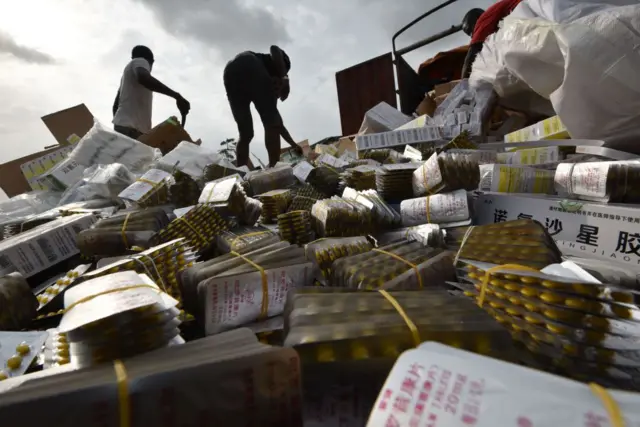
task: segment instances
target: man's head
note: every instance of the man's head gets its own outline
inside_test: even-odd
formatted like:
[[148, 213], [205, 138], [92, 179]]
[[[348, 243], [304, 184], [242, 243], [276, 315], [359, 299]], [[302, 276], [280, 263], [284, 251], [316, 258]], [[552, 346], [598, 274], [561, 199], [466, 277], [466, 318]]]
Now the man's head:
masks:
[[479, 8], [474, 8], [469, 11], [464, 17], [462, 23], [462, 28], [465, 34], [471, 37], [473, 33], [476, 23], [480, 17], [484, 12], [484, 10]]
[[153, 67], [154, 60], [154, 56], [152, 50], [147, 47], [142, 45], [138, 45], [133, 48], [132, 51], [131, 56], [132, 54], [132, 59], [138, 58], [142, 58], [148, 61], [151, 67], [152, 65]]
[[290, 59], [286, 52], [282, 51], [283, 59], [284, 60], [286, 73], [287, 73], [290, 71], [291, 65]]

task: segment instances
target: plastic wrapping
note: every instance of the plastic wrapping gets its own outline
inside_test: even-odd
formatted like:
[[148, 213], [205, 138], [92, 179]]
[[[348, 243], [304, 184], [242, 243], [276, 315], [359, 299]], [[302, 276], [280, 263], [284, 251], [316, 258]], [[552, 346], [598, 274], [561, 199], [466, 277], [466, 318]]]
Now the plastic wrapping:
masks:
[[371, 243], [363, 236], [358, 237], [336, 238], [330, 238], [320, 239], [310, 243], [305, 246], [305, 256], [319, 268], [322, 276], [318, 279], [321, 284], [326, 285], [330, 284], [331, 276], [333, 271], [332, 266], [337, 259], [362, 253], [372, 249]]
[[412, 226], [429, 223], [434, 224], [439, 224], [441, 228], [450, 227], [455, 227], [470, 224], [472, 219], [472, 195], [464, 190], [460, 190], [450, 193], [440, 194], [424, 197], [403, 200], [400, 205], [400, 211], [402, 218], [402, 224], [405, 226]]
[[63, 306], [63, 296], [65, 291], [69, 289], [78, 282], [78, 278], [90, 269], [91, 264], [83, 264], [69, 271], [46, 286], [39, 291], [36, 297], [38, 302], [38, 316], [35, 320], [39, 320], [49, 316], [44, 315], [52, 313], [62, 310]]
[[365, 290], [389, 289], [400, 290], [421, 289], [433, 286], [455, 277], [452, 262], [455, 254], [440, 249], [426, 248], [417, 242], [405, 242], [389, 245], [360, 254], [338, 259], [332, 264], [331, 286]]
[[[640, 132], [637, 126], [640, 84], [632, 77], [640, 62], [632, 47], [639, 41], [640, 16], [637, 1], [606, 2], [584, 6], [580, 3], [555, 0], [524, 19], [515, 14], [503, 20], [501, 29], [485, 43], [484, 48], [475, 61], [471, 78], [474, 85], [489, 80], [501, 96], [520, 93], [531, 90], [550, 100], [554, 109], [573, 138], [602, 139], [612, 148], [638, 152], [636, 141]], [[613, 4], [631, 4], [615, 8]], [[550, 15], [543, 10], [555, 12]]]
[[[403, 351], [413, 347], [425, 340], [435, 340], [487, 354], [505, 354], [511, 342], [508, 332], [472, 301], [463, 297], [454, 296], [441, 289], [430, 289], [419, 292], [411, 291], [394, 291], [387, 294], [389, 298], [378, 292], [326, 292], [322, 287], [290, 294], [285, 313], [285, 345], [294, 347], [304, 362], [332, 362], [354, 360], [382, 359], [393, 360]], [[391, 301], [392, 300], [400, 307], [416, 329], [411, 329]]]
[[432, 195], [445, 192], [451, 192], [456, 190], [463, 189], [470, 191], [477, 189], [480, 179], [478, 164], [473, 158], [455, 153], [442, 153], [438, 155], [434, 153], [430, 158], [413, 173], [412, 182], [414, 196]]
[[555, 173], [555, 189], [561, 196], [593, 201], [635, 203], [640, 202], [640, 161], [622, 161], [620, 162], [598, 162], [576, 163], [563, 163], [559, 165]]
[[381, 228], [391, 228], [399, 226], [401, 222], [401, 215], [386, 203], [375, 190], [356, 191], [350, 188], [346, 188], [343, 193], [342, 197], [343, 199], [352, 201], [362, 205], [369, 210], [376, 227]]
[[353, 188], [358, 191], [373, 189], [376, 189], [376, 170], [374, 167], [366, 165], [362, 165], [352, 168], [346, 169], [342, 176], [346, 186]]
[[311, 212], [313, 218], [316, 235], [320, 237], [347, 237], [368, 234], [373, 225], [372, 209], [371, 209], [360, 203], [336, 197], [329, 199], [320, 200], [313, 205]]
[[69, 154], [68, 161], [87, 167], [95, 165], [110, 165], [114, 163], [120, 163], [133, 173], [142, 173], [160, 156], [160, 151], [103, 126], [99, 121], [95, 120], [94, 125], [76, 145], [73, 151]]
[[195, 179], [199, 179], [203, 178], [204, 170], [206, 166], [220, 161], [221, 157], [219, 154], [190, 142], [182, 141], [171, 151], [158, 160], [154, 167], [173, 174], [177, 169]]
[[161, 241], [165, 242], [184, 237], [194, 249], [197, 253], [211, 246], [214, 242], [217, 235], [229, 228], [228, 222], [219, 215], [214, 208], [209, 205], [198, 205], [180, 217], [174, 220], [166, 227], [159, 232], [158, 236]]
[[491, 85], [478, 85], [475, 87], [470, 87], [468, 79], [463, 79], [454, 87], [448, 95], [436, 109], [434, 113], [434, 123], [442, 127], [442, 133], [445, 138], [454, 138], [458, 136], [463, 132], [469, 136], [478, 139], [483, 139], [485, 125], [490, 118], [496, 103], [497, 97]]
[[0, 278], [0, 330], [5, 331], [10, 331], [21, 330], [27, 328], [32, 320], [36, 315], [36, 311], [38, 307], [38, 302], [26, 280], [20, 274], [14, 273]]
[[257, 249], [258, 247], [267, 246], [280, 241], [277, 234], [263, 227], [242, 227], [222, 232], [217, 238], [217, 243], [216, 248], [218, 253], [223, 254], [233, 251], [240, 253], [244, 253], [250, 250]]
[[262, 212], [262, 204], [257, 200], [248, 197], [243, 189], [239, 175], [233, 175], [228, 177], [215, 180], [207, 183], [203, 189], [198, 202], [208, 204], [223, 214], [236, 216], [243, 223], [249, 225], [254, 225]]
[[238, 169], [231, 163], [225, 159], [221, 158], [215, 163], [210, 164], [205, 167], [203, 173], [203, 178], [207, 182], [226, 177], [232, 175], [237, 174], [241, 177], [245, 176], [245, 171]]
[[90, 257], [116, 256], [125, 253], [135, 246], [144, 248], [148, 248], [159, 242], [156, 237], [156, 233], [168, 225], [169, 221], [164, 209], [157, 207], [144, 209], [138, 209], [127, 211], [121, 211], [109, 218], [101, 219], [90, 229], [80, 232], [76, 238], [78, 247], [83, 255]]
[[296, 182], [296, 178], [293, 174], [293, 170], [290, 165], [282, 165], [262, 171], [249, 172], [245, 177], [245, 180], [249, 182], [253, 195], [262, 194], [274, 190], [287, 188]]
[[307, 182], [320, 192], [328, 197], [332, 196], [337, 194], [340, 181], [340, 170], [330, 166], [322, 165], [313, 169], [309, 174], [307, 178]]
[[302, 210], [300, 211], [293, 211], [278, 215], [277, 219], [278, 229], [281, 239], [289, 242], [293, 244], [302, 245], [306, 244], [314, 240], [314, 232], [312, 226], [311, 216], [309, 211]]
[[14, 378], [24, 374], [39, 354], [42, 346], [46, 340], [48, 335], [46, 332], [36, 331], [14, 332], [0, 331], [0, 382], [10, 378]]

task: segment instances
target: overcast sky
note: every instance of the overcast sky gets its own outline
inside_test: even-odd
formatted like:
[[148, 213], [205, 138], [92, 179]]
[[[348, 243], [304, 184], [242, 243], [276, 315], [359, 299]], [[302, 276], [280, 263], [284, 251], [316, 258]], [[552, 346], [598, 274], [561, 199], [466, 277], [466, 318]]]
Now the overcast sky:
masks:
[[[138, 43], [148, 45], [156, 54], [153, 75], [191, 101], [192, 108], [186, 128], [194, 138], [201, 138], [205, 145], [217, 149], [221, 140], [238, 135], [228, 106], [222, 82], [223, 67], [237, 53], [247, 50], [267, 52], [272, 43], [285, 49], [292, 59], [290, 98], [279, 106], [285, 122], [295, 140], [308, 139], [313, 142], [325, 137], [341, 134], [335, 82], [335, 72], [391, 50], [391, 37], [401, 26], [443, 0], [326, 0], [322, 2], [307, 0], [118, 0], [22, 0], [4, 6], [0, 20], [0, 162], [8, 161], [37, 151], [56, 142], [39, 118], [43, 115], [83, 102], [96, 117], [107, 124], [112, 120], [111, 109], [123, 68], [129, 60], [131, 48]], [[493, 0], [459, 0], [399, 39], [400, 47], [459, 23], [464, 13], [472, 7], [487, 7]], [[467, 43], [469, 38], [460, 33], [407, 57], [414, 67], [435, 53]], [[157, 94], [154, 100], [153, 118], [155, 123], [178, 113], [172, 100]], [[254, 110], [256, 136], [251, 146], [252, 152], [266, 160], [262, 127]]]

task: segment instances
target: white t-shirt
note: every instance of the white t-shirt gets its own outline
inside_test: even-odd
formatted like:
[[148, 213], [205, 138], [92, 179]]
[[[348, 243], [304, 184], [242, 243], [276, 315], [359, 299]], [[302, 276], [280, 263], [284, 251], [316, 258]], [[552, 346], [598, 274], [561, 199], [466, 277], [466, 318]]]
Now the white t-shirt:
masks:
[[152, 106], [153, 92], [142, 86], [137, 80], [135, 69], [140, 67], [150, 71], [150, 66], [147, 60], [140, 58], [133, 58], [124, 69], [121, 81], [119, 100], [119, 106], [113, 120], [114, 125], [133, 128], [143, 133], [147, 132], [151, 129], [152, 115]]

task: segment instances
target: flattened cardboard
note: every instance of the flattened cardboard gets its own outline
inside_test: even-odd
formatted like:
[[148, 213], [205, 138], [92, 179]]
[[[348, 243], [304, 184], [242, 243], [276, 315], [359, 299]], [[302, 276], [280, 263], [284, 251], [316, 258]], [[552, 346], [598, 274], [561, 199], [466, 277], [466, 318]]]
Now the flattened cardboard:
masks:
[[193, 142], [189, 134], [182, 127], [176, 117], [170, 117], [170, 118], [157, 125], [148, 132], [140, 136], [137, 140], [149, 146], [160, 149], [163, 155], [166, 154], [175, 148], [180, 142], [184, 141]]
[[81, 138], [90, 130], [94, 123], [94, 117], [84, 104], [81, 104], [53, 113], [46, 115], [41, 118], [44, 123], [60, 145], [68, 145]]

